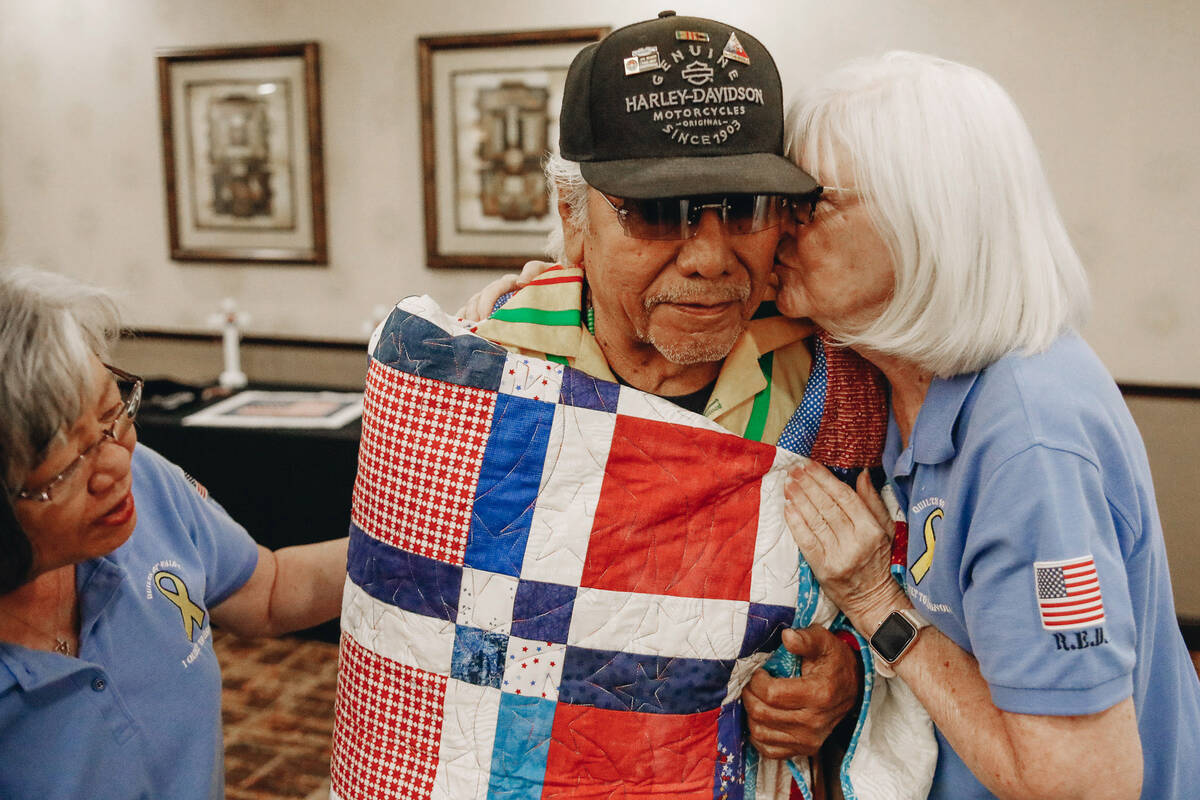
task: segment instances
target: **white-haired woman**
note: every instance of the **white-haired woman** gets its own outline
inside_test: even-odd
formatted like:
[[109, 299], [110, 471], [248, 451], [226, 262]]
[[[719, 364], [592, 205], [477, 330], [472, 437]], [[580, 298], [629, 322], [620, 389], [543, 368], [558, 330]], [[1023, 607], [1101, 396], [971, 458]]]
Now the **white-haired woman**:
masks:
[[319, 623], [338, 614], [346, 554], [346, 539], [270, 552], [259, 545], [177, 467], [137, 442], [133, 421], [141, 398], [142, 380], [104, 362], [109, 345], [120, 329], [116, 307], [105, 293], [55, 274], [26, 269], [0, 269], [0, 765], [0, 798], [218, 798], [224, 796], [219, 668], [212, 649], [210, 620], [244, 635], [273, 635]]
[[[812, 319], [877, 365], [891, 384], [891, 415], [884, 466], [908, 529], [907, 549], [897, 548], [904, 567], [904, 588], [891, 576], [892, 522], [884, 503], [865, 479], [853, 491], [812, 462], [791, 477], [788, 522], [823, 587], [875, 646], [875, 663], [890, 664], [926, 707], [937, 729], [940, 751], [933, 798], [1194, 798], [1200, 778], [1200, 687], [1177, 626], [1161, 529], [1144, 447], [1116, 386], [1076, 332], [1088, 303], [1085, 276], [1056, 208], [1030, 135], [1012, 101], [992, 79], [969, 67], [907, 52], [851, 63], [815, 84], [798, 99], [789, 122], [793, 157], [829, 188], [779, 251], [780, 310]], [[783, 729], [774, 711], [750, 722], [756, 740], [770, 742]]]

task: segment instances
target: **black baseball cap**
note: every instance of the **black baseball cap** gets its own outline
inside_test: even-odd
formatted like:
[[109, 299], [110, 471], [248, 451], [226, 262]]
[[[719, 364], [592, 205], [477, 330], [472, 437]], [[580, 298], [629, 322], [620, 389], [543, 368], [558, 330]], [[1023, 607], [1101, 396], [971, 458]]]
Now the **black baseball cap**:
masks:
[[781, 82], [774, 60], [758, 40], [740, 29], [709, 19], [676, 15], [666, 10], [656, 19], [625, 26], [583, 49], [572, 62], [566, 79], [560, 122], [560, 152], [563, 157], [580, 163], [583, 176], [592, 187], [614, 196], [638, 199], [733, 193], [807, 194], [817, 190], [817, 182], [783, 155], [784, 114]]

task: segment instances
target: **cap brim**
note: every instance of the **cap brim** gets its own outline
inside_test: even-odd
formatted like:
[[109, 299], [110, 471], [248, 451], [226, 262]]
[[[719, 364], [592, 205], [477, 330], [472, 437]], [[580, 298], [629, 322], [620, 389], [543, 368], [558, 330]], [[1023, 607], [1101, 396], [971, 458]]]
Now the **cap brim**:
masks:
[[769, 153], [745, 154], [707, 157], [649, 158], [580, 163], [582, 175], [590, 186], [613, 196], [637, 199], [712, 194], [745, 193], [800, 195], [811, 193], [819, 187], [817, 181], [784, 157]]

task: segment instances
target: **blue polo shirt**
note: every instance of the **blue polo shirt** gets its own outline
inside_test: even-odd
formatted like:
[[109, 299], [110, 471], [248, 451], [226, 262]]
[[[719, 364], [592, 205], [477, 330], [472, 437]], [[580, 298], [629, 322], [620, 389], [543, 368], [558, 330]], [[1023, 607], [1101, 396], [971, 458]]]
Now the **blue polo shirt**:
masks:
[[[907, 590], [914, 604], [940, 630], [977, 659], [996, 706], [1023, 714], [1080, 715], [1099, 712], [1133, 695], [1145, 763], [1142, 797], [1160, 799], [1194, 797], [1200, 782], [1200, 686], [1176, 620], [1164, 543], [1147, 458], [1141, 438], [1118, 390], [1097, 357], [1079, 337], [1068, 334], [1040, 355], [1010, 355], [981, 371], [932, 382], [905, 449], [892, 418], [883, 462], [908, 518]], [[938, 731], [939, 757], [931, 798], [993, 797], [973, 776]]]
[[210, 609], [248, 581], [257, 563], [257, 547], [245, 530], [184, 476], [180, 469], [149, 449], [138, 445], [133, 455], [132, 476], [138, 520], [130, 539], [110, 555], [79, 564], [76, 572], [81, 614], [80, 655], [74, 658], [0, 642], [0, 799], [202, 800], [224, 797], [220, 670], [211, 645]]

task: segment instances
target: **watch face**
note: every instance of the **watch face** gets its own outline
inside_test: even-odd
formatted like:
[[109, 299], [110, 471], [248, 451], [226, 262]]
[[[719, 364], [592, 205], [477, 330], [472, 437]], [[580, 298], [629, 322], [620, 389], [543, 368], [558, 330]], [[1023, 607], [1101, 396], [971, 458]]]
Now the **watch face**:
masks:
[[893, 612], [880, 626], [871, 638], [871, 647], [889, 663], [895, 661], [916, 636], [917, 630], [906, 618], [898, 613]]

